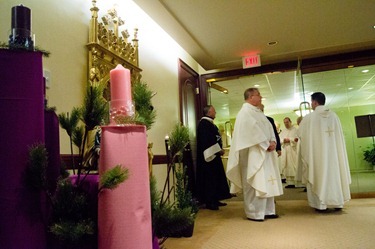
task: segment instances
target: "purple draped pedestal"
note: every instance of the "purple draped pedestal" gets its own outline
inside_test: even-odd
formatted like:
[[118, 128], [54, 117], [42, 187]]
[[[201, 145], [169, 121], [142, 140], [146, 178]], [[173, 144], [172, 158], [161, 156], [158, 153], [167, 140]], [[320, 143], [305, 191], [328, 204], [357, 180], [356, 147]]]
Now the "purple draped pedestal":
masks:
[[46, 174], [47, 174], [47, 179], [48, 189], [50, 193], [54, 193], [56, 188], [57, 183], [57, 179], [60, 175], [61, 163], [60, 151], [59, 128], [59, 121], [57, 116], [55, 112], [50, 110], [44, 112], [45, 125], [44, 130], [45, 128], [45, 146], [47, 150], [48, 154], [48, 166]]
[[2, 119], [0, 123], [0, 165], [2, 177], [0, 184], [0, 248], [13, 249], [46, 249], [46, 233], [45, 200], [43, 193], [33, 192], [26, 188], [24, 182], [24, 175], [28, 160], [29, 147], [36, 144], [45, 142], [44, 132], [44, 111], [42, 54], [38, 52], [22, 52], [0, 49], [0, 115]]

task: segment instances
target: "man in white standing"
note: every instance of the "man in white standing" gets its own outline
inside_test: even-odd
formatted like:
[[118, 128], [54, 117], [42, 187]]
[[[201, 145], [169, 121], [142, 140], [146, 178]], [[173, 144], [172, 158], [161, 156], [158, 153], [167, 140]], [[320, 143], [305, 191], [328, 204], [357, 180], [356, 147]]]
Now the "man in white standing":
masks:
[[326, 211], [330, 208], [335, 208], [335, 210], [341, 210], [346, 202], [350, 200], [350, 187], [351, 179], [349, 166], [343, 133], [340, 121], [337, 115], [325, 106], [325, 95], [319, 91], [311, 95], [311, 107], [315, 111], [305, 116], [301, 122], [298, 130], [298, 134], [300, 138], [300, 153], [303, 170], [303, 180], [306, 184], [308, 201], [309, 205], [319, 211]]
[[297, 145], [298, 141], [297, 132], [297, 128], [292, 125], [292, 121], [289, 117], [285, 117], [283, 121], [286, 128], [282, 130], [280, 134], [280, 140], [283, 153], [282, 154], [280, 160], [280, 168], [282, 169], [281, 174], [285, 177], [287, 186], [285, 188], [294, 188], [296, 183], [295, 184], [295, 179], [297, 168]]
[[234, 128], [227, 166], [227, 177], [231, 182], [231, 193], [236, 193], [243, 192], [244, 202], [244, 210], [248, 219], [256, 221], [264, 221], [264, 219], [278, 218], [275, 208], [274, 196], [282, 195], [283, 193], [279, 170], [276, 162], [277, 158], [276, 147], [276, 140], [274, 132], [270, 122], [258, 107], [261, 103], [262, 96], [257, 88], [249, 88], [244, 93], [245, 102], [237, 115]]

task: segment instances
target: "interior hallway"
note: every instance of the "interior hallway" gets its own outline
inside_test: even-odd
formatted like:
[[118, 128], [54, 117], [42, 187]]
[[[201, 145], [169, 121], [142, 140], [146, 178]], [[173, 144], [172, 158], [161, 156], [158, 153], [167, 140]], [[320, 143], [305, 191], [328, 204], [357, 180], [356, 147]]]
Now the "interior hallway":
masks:
[[375, 220], [375, 198], [351, 199], [341, 212], [319, 213], [308, 206], [306, 194], [300, 187], [295, 189], [284, 189], [284, 195], [276, 198], [276, 209], [281, 218], [267, 220], [263, 222], [255, 222], [247, 220], [244, 215], [242, 198], [240, 196], [226, 201], [228, 205], [217, 211], [202, 209], [198, 212], [195, 224], [194, 233], [191, 238], [169, 238], [164, 244], [164, 249], [261, 249], [276, 248], [321, 249], [333, 249], [337, 248], [364, 249], [375, 248], [374, 236]]

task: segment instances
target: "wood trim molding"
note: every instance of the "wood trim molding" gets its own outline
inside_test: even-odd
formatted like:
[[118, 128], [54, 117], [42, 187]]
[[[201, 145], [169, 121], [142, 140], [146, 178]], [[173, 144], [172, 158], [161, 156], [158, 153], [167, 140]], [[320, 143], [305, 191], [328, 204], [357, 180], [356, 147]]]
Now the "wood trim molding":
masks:
[[[62, 163], [65, 167], [67, 169], [72, 169], [72, 159], [70, 154], [62, 154], [60, 155]], [[165, 155], [154, 155], [153, 158], [153, 165], [167, 164], [167, 156]], [[79, 156], [78, 154], [74, 154], [73, 156], [75, 164], [78, 164], [79, 162]]]

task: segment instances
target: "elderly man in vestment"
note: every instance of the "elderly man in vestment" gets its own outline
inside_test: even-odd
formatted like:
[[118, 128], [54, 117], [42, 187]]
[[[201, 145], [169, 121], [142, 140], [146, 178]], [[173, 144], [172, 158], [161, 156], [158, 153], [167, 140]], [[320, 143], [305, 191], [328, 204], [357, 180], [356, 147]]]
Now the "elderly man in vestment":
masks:
[[229, 185], [227, 181], [221, 157], [224, 153], [222, 146], [222, 140], [218, 128], [213, 122], [216, 115], [215, 107], [208, 105], [203, 110], [204, 115], [201, 119], [198, 125], [197, 132], [197, 168], [196, 170], [198, 198], [201, 203], [206, 205], [206, 208], [212, 210], [219, 210], [219, 206], [224, 206], [228, 204], [220, 201], [221, 200], [227, 199], [232, 197], [229, 191]]
[[329, 208], [334, 208], [337, 210], [341, 210], [346, 202], [350, 200], [350, 187], [351, 179], [349, 166], [343, 133], [340, 121], [337, 115], [332, 111], [325, 107], [325, 95], [319, 91], [311, 95], [311, 106], [314, 111], [304, 117], [299, 126], [298, 133], [300, 140], [300, 159], [303, 169], [303, 182], [306, 184], [308, 201], [309, 205], [319, 211], [325, 211]]
[[280, 139], [282, 150], [283, 152], [281, 156], [280, 161], [281, 174], [285, 177], [287, 186], [285, 188], [294, 188], [296, 184], [295, 182], [296, 180], [295, 178], [297, 170], [297, 145], [298, 141], [297, 132], [297, 128], [292, 125], [292, 121], [289, 117], [285, 117], [283, 121], [286, 128], [282, 130], [280, 134]]
[[256, 221], [265, 221], [263, 219], [278, 218], [275, 208], [274, 197], [284, 194], [283, 193], [279, 170], [276, 162], [277, 158], [276, 147], [276, 138], [271, 124], [264, 114], [258, 107], [261, 103], [262, 96], [257, 88], [250, 88], [244, 91], [245, 102], [237, 115], [234, 128], [227, 166], [227, 177], [231, 182], [231, 193], [243, 192], [244, 204], [244, 210], [247, 218]]

